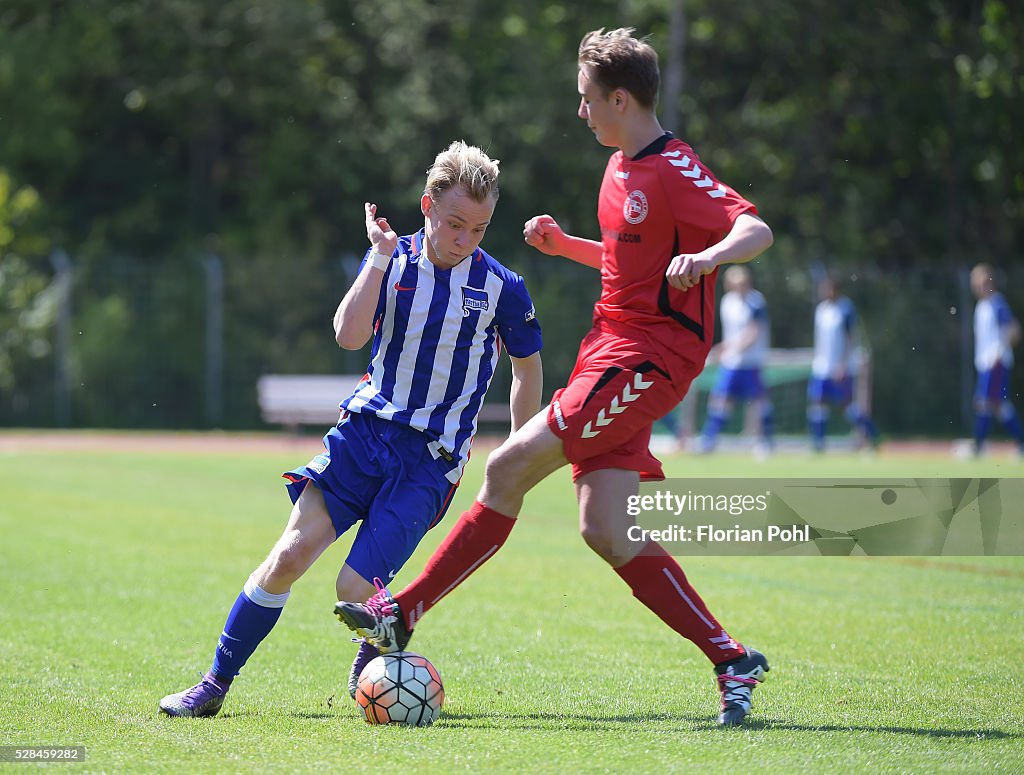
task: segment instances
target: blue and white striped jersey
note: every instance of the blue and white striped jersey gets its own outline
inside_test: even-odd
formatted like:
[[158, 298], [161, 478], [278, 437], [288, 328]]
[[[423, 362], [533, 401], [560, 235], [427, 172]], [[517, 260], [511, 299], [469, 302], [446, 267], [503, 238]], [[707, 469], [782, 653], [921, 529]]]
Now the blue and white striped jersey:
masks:
[[375, 316], [371, 360], [365, 380], [340, 405], [344, 411], [367, 413], [423, 431], [435, 459], [442, 458], [451, 466], [446, 478], [458, 482], [469, 452], [483, 398], [493, 376], [502, 344], [514, 357], [527, 357], [542, 349], [541, 331], [524, 281], [481, 249], [453, 268], [445, 270], [431, 264], [424, 249], [424, 231], [401, 238], [383, 280]]
[[998, 363], [1011, 369], [1014, 363], [1012, 347], [1009, 336], [1009, 331], [1014, 319], [1009, 306], [1001, 293], [995, 292], [976, 303], [974, 315], [975, 353], [975, 366], [978, 371], [992, 370]]
[[815, 309], [812, 372], [815, 377], [831, 378], [841, 366], [849, 376], [856, 374], [859, 363], [857, 359], [857, 347], [854, 342], [856, 315], [852, 302], [847, 297], [841, 297], [833, 301], [827, 299], [820, 302]]
[[720, 306], [720, 316], [722, 327], [722, 343], [738, 339], [751, 323], [758, 323], [759, 331], [756, 340], [746, 349], [742, 351], [725, 350], [721, 358], [721, 365], [726, 368], [734, 369], [743, 368], [760, 368], [763, 364], [769, 344], [769, 323], [765, 298], [759, 291], [751, 289], [744, 295], [736, 291], [729, 291], [723, 295]]

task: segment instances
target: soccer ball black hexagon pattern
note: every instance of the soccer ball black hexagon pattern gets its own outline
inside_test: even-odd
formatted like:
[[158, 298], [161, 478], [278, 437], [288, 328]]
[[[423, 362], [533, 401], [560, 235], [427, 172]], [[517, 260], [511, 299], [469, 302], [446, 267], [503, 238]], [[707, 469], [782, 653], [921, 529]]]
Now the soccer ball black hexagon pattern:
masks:
[[368, 663], [360, 675], [355, 699], [369, 724], [396, 724], [410, 726], [428, 726], [438, 718], [444, 699], [444, 688], [438, 672], [431, 662], [424, 656], [411, 652], [396, 652], [379, 656]]

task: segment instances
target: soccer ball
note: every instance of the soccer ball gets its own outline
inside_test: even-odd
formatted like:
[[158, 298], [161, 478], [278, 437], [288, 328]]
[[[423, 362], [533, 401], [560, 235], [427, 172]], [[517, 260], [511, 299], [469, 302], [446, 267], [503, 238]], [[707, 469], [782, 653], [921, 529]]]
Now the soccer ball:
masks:
[[396, 652], [379, 656], [369, 662], [360, 675], [355, 699], [369, 724], [396, 724], [410, 726], [428, 726], [438, 718], [444, 699], [444, 690], [440, 676], [433, 664], [424, 656], [410, 652]]

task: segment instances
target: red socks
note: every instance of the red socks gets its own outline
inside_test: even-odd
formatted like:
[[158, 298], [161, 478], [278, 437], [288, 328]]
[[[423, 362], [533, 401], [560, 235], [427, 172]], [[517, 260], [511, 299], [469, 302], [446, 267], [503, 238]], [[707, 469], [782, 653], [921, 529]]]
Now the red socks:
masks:
[[631, 587], [634, 596], [661, 618], [672, 629], [695, 643], [715, 665], [745, 655], [742, 646], [730, 637], [707, 608], [703, 601], [690, 584], [677, 561], [656, 542], [650, 541], [639, 554], [623, 566], [615, 569], [619, 576]]
[[502, 546], [516, 522], [515, 518], [505, 516], [475, 501], [461, 517], [451, 532], [433, 554], [422, 573], [394, 598], [405, 617], [407, 627], [411, 630], [423, 615], [467, 578]]
[[[673, 630], [694, 642], [715, 665], [744, 656], [744, 650], [722, 627], [687, 580], [677, 561], [653, 540], [633, 559], [615, 570], [633, 591], [633, 595], [662, 619]], [[517, 520], [474, 502], [431, 557], [422, 573], [394, 598], [405, 617], [406, 625], [411, 631], [423, 615], [466, 579], [503, 545]]]

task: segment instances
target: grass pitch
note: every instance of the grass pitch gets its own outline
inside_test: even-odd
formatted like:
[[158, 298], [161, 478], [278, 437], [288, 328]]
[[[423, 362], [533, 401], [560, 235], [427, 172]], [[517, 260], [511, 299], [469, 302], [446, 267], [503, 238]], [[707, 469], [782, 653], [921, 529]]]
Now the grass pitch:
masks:
[[[334, 577], [349, 543], [344, 536], [295, 587], [280, 623], [239, 676], [219, 718], [169, 719], [156, 712], [160, 696], [190, 686], [208, 666], [224, 619], [243, 582], [282, 530], [290, 506], [278, 473], [302, 463], [320, 448], [316, 438], [287, 452], [262, 451], [243, 441], [231, 451], [78, 448], [65, 452], [0, 445], [0, 692], [0, 745], [86, 745], [87, 760], [73, 769], [94, 772], [695, 772], [1020, 772], [1024, 767], [1021, 660], [1024, 655], [1024, 558], [683, 558], [688, 576], [732, 635], [765, 651], [773, 667], [768, 680], [755, 694], [755, 711], [745, 729], [716, 729], [717, 693], [710, 669], [698, 650], [666, 629], [580, 541], [568, 472], [557, 473], [530, 495], [521, 521], [503, 551], [424, 619], [411, 646], [432, 659], [444, 678], [448, 699], [441, 720], [430, 729], [368, 727], [346, 695], [344, 683], [354, 647], [331, 613]], [[1021, 476], [1024, 466], [997, 459], [957, 464], [947, 456], [882, 456], [877, 458], [789, 456], [758, 464], [744, 456], [666, 457], [669, 476], [843, 477]], [[399, 588], [413, 576], [475, 493], [484, 460], [477, 454], [451, 510], [394, 583]]]

